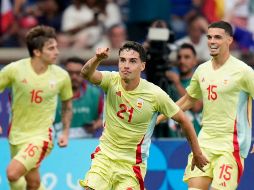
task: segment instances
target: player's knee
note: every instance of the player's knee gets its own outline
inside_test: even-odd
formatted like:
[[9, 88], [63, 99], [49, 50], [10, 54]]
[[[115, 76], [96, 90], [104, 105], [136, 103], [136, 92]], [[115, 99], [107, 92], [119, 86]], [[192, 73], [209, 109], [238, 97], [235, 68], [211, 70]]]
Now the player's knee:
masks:
[[12, 170], [8, 168], [6, 174], [7, 172], [7, 175], [8, 181], [13, 182], [17, 181], [20, 177], [16, 171], [14, 170]]
[[41, 181], [40, 183], [40, 179], [34, 179], [32, 180], [27, 180], [27, 189], [30, 190], [35, 190], [39, 189]]

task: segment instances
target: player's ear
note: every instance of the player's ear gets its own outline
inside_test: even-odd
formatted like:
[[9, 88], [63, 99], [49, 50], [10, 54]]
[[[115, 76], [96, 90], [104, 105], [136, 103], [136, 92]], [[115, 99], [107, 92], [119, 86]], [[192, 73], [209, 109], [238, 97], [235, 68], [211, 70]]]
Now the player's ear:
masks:
[[233, 41], [233, 37], [231, 36], [229, 36], [228, 39], [228, 44], [231, 45]]
[[144, 71], [146, 63], [147, 62], [142, 62], [141, 65], [141, 71]]
[[41, 52], [39, 49], [34, 49], [33, 52], [35, 56], [35, 57], [40, 56]]

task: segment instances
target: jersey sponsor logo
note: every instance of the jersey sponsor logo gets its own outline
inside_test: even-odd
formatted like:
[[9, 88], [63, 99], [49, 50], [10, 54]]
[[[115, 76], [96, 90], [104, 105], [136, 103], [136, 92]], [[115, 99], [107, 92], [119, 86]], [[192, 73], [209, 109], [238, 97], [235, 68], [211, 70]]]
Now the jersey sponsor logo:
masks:
[[140, 98], [138, 99], [137, 100], [137, 106], [140, 110], [143, 106], [144, 102], [144, 100]]

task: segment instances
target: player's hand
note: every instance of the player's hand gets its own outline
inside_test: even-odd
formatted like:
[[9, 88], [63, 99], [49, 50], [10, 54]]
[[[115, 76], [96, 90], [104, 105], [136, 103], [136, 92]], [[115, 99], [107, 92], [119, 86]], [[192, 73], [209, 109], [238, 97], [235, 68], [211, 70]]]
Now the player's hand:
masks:
[[209, 163], [208, 159], [202, 154], [196, 155], [193, 154], [192, 164], [191, 166], [191, 170], [194, 170], [195, 166], [201, 170], [201, 171], [205, 172], [203, 168], [205, 166]]
[[179, 74], [173, 71], [166, 71], [166, 76], [169, 80], [175, 84], [179, 84], [180, 82], [180, 78]]
[[102, 60], [108, 58], [109, 54], [109, 48], [97, 48], [96, 53], [96, 55], [97, 59]]
[[59, 147], [66, 147], [68, 144], [68, 135], [64, 134], [61, 134], [58, 139], [58, 143]]

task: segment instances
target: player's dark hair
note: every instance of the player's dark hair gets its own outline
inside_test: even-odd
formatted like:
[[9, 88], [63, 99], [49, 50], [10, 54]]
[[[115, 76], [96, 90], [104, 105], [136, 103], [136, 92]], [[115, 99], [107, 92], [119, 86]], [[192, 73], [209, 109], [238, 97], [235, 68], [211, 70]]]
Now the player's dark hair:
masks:
[[208, 29], [211, 28], [220, 28], [225, 30], [225, 32], [231, 36], [233, 36], [233, 31], [232, 27], [228, 22], [222, 21], [219, 21], [211, 23], [208, 27]]
[[146, 62], [146, 54], [145, 50], [142, 45], [136, 42], [132, 41], [127, 41], [119, 50], [119, 56], [121, 52], [126, 49], [131, 49], [139, 53], [141, 61], [144, 62]]
[[29, 54], [32, 58], [34, 55], [33, 51], [36, 49], [41, 50], [42, 50], [43, 47], [46, 41], [53, 38], [56, 39], [56, 34], [54, 28], [48, 26], [40, 25], [31, 29], [26, 35], [26, 42], [29, 53]]

